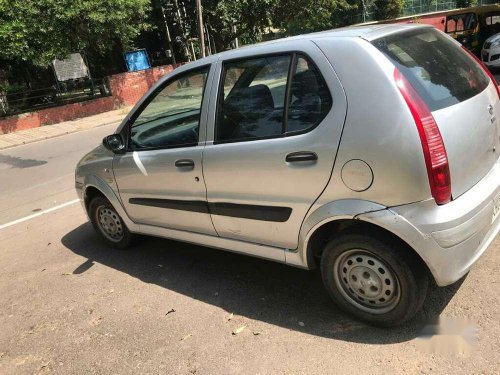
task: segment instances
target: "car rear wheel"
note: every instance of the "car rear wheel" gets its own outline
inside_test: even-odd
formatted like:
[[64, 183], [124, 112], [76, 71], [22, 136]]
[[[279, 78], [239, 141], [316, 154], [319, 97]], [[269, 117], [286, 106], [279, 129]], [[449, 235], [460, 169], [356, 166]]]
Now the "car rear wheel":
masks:
[[89, 204], [89, 216], [93, 226], [100, 236], [108, 246], [121, 249], [128, 247], [131, 242], [132, 236], [122, 219], [108, 200], [102, 197], [94, 197]]
[[420, 309], [426, 297], [428, 286], [428, 278], [424, 269], [409, 256], [407, 249], [397, 242], [385, 241], [370, 236], [357, 234], [345, 234], [327, 243], [322, 254], [321, 267], [322, 278], [327, 291], [340, 308], [362, 320], [374, 325], [385, 326], [393, 326], [401, 324], [412, 318]]

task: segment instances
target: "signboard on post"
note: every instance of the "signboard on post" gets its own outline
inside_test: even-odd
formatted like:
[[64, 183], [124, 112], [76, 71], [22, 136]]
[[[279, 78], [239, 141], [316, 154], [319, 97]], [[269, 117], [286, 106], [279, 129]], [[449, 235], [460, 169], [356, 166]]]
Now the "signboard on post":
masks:
[[89, 77], [89, 71], [87, 66], [85, 62], [80, 53], [76, 53], [69, 55], [68, 59], [60, 60], [53, 60], [53, 65], [56, 76], [58, 81], [60, 82], [87, 77]]
[[135, 71], [143, 70], [151, 68], [151, 67], [147, 53], [145, 49], [140, 49], [142, 50], [130, 51], [126, 52], [124, 55], [128, 71], [132, 72]]

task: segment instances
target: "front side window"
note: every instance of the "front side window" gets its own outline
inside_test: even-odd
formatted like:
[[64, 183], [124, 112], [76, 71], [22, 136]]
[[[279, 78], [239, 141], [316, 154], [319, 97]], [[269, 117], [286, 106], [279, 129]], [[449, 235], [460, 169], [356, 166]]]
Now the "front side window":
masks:
[[171, 81], [156, 93], [152, 97], [131, 125], [130, 133], [129, 148], [135, 150], [157, 148], [164, 148], [196, 145], [198, 141], [200, 114], [204, 89], [209, 67], [187, 73]]
[[491, 13], [487, 15], [486, 20], [486, 25], [490, 26], [492, 25], [499, 24], [500, 22], [500, 14], [498, 13]]
[[307, 58], [299, 54], [287, 54], [280, 56], [269, 56], [228, 62], [224, 64], [219, 100], [215, 140], [220, 142], [253, 140], [280, 136], [303, 131], [313, 127], [323, 119], [331, 108], [331, 98], [330, 93], [322, 76], [312, 62]]
[[486, 21], [486, 26], [481, 31], [483, 35], [483, 30], [485, 36], [492, 36], [500, 32], [500, 12], [493, 12], [487, 14], [485, 19]]

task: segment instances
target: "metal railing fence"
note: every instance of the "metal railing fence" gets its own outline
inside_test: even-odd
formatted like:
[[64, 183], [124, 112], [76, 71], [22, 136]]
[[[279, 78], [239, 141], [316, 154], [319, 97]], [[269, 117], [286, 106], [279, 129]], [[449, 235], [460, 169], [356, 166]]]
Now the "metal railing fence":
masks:
[[[457, 1], [441, 0], [406, 0], [403, 10], [402, 16], [410, 16], [425, 13], [449, 10], [457, 8]], [[375, 20], [374, 15], [373, 4], [365, 1], [366, 6], [363, 12], [356, 15], [352, 16], [352, 23], [356, 23], [373, 21]], [[499, 2], [494, 0], [478, 0], [476, 5], [478, 6], [495, 4]]]
[[0, 91], [0, 117], [4, 117], [51, 107], [93, 99], [110, 95], [110, 91], [106, 79], [86, 79], [81, 81], [76, 81], [60, 82], [49, 87], [44, 87], [28, 90], [24, 90]]

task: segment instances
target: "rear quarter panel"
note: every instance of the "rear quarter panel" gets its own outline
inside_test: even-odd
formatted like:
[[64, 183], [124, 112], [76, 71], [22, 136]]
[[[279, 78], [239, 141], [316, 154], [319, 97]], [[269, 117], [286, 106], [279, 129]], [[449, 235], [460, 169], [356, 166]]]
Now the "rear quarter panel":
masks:
[[[360, 38], [326, 38], [317, 40], [316, 43], [330, 61], [344, 88], [347, 99], [348, 110], [340, 144], [331, 179], [327, 187], [309, 213], [329, 202], [341, 199], [358, 199], [374, 202], [383, 206], [395, 206], [432, 198], [420, 140], [416, 126], [409, 110], [393, 80], [394, 66], [370, 43]], [[343, 183], [341, 174], [342, 168], [347, 162], [354, 159], [363, 160], [369, 165], [373, 173], [373, 182], [367, 190], [359, 192], [351, 190]]]

